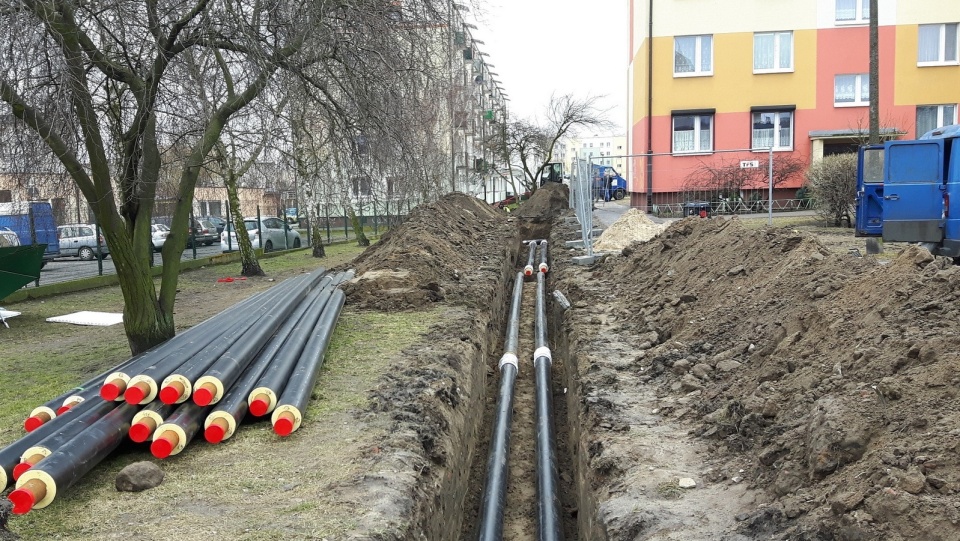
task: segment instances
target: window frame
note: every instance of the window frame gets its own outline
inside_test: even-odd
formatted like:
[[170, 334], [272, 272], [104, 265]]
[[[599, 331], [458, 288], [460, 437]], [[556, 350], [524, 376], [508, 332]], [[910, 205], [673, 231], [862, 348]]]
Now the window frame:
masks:
[[[867, 89], [869, 93], [869, 73], [845, 73], [843, 74], [835, 74], [834, 79], [834, 107], [864, 107], [870, 105], [870, 96], [864, 101], [861, 91], [864, 79], [867, 81]], [[837, 77], [852, 76], [857, 77], [857, 81], [854, 86], [855, 90], [855, 101], [851, 102], [837, 102]]]
[[[674, 52], [673, 75], [675, 78], [696, 77], [704, 77], [713, 76], [714, 72], [714, 51], [713, 34], [698, 34], [694, 35], [690, 35], [674, 36]], [[676, 60], [677, 48], [677, 40], [682, 38], [695, 38], [694, 66], [694, 70], [689, 72], [677, 72], [677, 64]], [[701, 70], [703, 56], [703, 38], [710, 38], [710, 70]]]
[[[795, 71], [794, 65], [795, 61], [794, 32], [791, 30], [786, 31], [754, 32], [753, 67], [753, 74], [779, 73], [789, 73]], [[757, 60], [757, 38], [760, 36], [773, 36], [774, 44], [773, 58], [776, 65], [780, 58], [780, 52], [782, 48], [781, 39], [782, 35], [788, 35], [790, 40], [790, 58], [788, 67], [756, 68]]]
[[[760, 152], [768, 152], [769, 148], [756, 146], [753, 133], [755, 124], [754, 115], [758, 115], [766, 113], [770, 113], [775, 115], [774, 129], [774, 143], [781, 143], [773, 146], [773, 152], [792, 152], [794, 148], [796, 113], [795, 108], [788, 107], [778, 108], [772, 108], [764, 107], [752, 109], [750, 117], [751, 142], [751, 149]], [[786, 113], [790, 115], [790, 139], [788, 145], [783, 145], [779, 135], [781, 114]]]
[[846, 19], [842, 20], [837, 18], [837, 4], [840, 0], [834, 0], [834, 24], [838, 26], [845, 26], [866, 25], [870, 23], [869, 0], [857, 0], [857, 5], [855, 9], [855, 14], [853, 19]]
[[[920, 137], [929, 130], [919, 131], [919, 116], [921, 108], [936, 108], [937, 116], [936, 126], [930, 129], [937, 129], [946, 126], [956, 124], [958, 121], [958, 109], [960, 109], [960, 104], [956, 103], [946, 103], [942, 104], [931, 104], [917, 105], [915, 113], [915, 136]], [[945, 118], [944, 111], [945, 107], [953, 107], [953, 116], [949, 121]]]
[[[943, 66], [950, 66], [960, 64], [960, 24], [954, 22], [952, 23], [944, 23], [922, 24], [918, 25], [918, 38], [917, 67]], [[921, 50], [920, 45], [920, 35], [924, 27], [930, 28], [934, 27], [938, 28], [938, 60], [921, 60], [920, 57]], [[954, 59], [946, 59], [946, 26], [954, 26]]]
[[[705, 111], [694, 111], [692, 112], [675, 112], [671, 114], [671, 130], [670, 134], [671, 150], [671, 154], [681, 156], [714, 154], [716, 131], [715, 112]], [[699, 145], [700, 138], [702, 131], [700, 126], [702, 118], [710, 118], [710, 136], [708, 149], [698, 148], [691, 150], [683, 150], [679, 151], [675, 149], [676, 135], [675, 121], [679, 117], [689, 117], [694, 119], [694, 140], [695, 146]]]

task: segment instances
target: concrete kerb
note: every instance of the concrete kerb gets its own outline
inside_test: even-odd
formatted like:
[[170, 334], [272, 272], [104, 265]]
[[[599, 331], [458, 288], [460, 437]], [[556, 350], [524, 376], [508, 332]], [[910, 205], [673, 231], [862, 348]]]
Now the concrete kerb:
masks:
[[[0, 300], [5, 303], [11, 304], [28, 300], [44, 298], [69, 293], [117, 285], [119, 280], [116, 274], [110, 274], [39, 286], [34, 288], [23, 288]], [[181, 261], [181, 271], [199, 268], [207, 266], [228, 264], [240, 261], [240, 251], [233, 251], [200, 258]], [[308, 246], [300, 248], [268, 253], [263, 253], [260, 249], [256, 250], [258, 259], [267, 259], [294, 252], [312, 249]], [[162, 266], [151, 267], [151, 275], [155, 277], [162, 273]]]

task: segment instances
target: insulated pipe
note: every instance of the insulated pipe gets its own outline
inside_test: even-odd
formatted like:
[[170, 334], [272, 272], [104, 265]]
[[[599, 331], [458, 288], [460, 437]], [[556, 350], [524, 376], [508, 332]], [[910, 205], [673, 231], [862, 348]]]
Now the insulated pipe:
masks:
[[286, 436], [298, 429], [302, 422], [303, 412], [308, 402], [323, 363], [323, 358], [345, 300], [345, 295], [342, 290], [336, 289], [328, 302], [312, 335], [307, 343], [271, 417], [274, 430], [279, 436]]
[[26, 450], [21, 455], [21, 461], [12, 469], [12, 475], [15, 481], [25, 472], [58, 449], [65, 443], [87, 428], [117, 406], [115, 401], [105, 401], [96, 396], [90, 399], [91, 405], [82, 412], [70, 418], [61, 429], [47, 436]]
[[64, 428], [68, 422], [89, 409], [95, 403], [92, 399], [80, 404], [23, 436], [19, 439], [11, 443], [0, 451], [0, 492], [2, 492], [12, 480], [13, 468], [20, 463], [22, 454], [28, 449], [48, 436]]
[[278, 398], [297, 363], [309, 337], [333, 293], [333, 286], [322, 290], [312, 298], [304, 301], [307, 306], [305, 312], [297, 319], [302, 322], [289, 334], [289, 338], [276, 352], [269, 371], [265, 372], [257, 382], [255, 387], [249, 392], [248, 399], [249, 412], [256, 417], [261, 417], [273, 411], [276, 407]]
[[547, 252], [548, 244], [547, 240], [541, 240], [539, 245], [540, 249], [540, 261], [538, 269], [540, 273], [547, 273], [549, 269], [547, 261]]
[[[201, 371], [180, 371], [171, 377], [182, 376], [193, 383], [193, 401], [202, 407], [214, 404], [223, 398], [224, 393], [242, 374], [248, 365], [307, 295], [307, 288], [291, 292], [261, 316], [240, 341], [227, 341], [226, 350], [211, 363], [204, 365]], [[191, 396], [187, 386], [182, 396]]]
[[129, 428], [131, 420], [137, 409], [135, 405], [123, 403], [66, 443], [40, 463], [24, 473], [17, 481], [16, 489], [7, 496], [14, 506], [13, 513], [18, 515], [27, 513], [32, 509], [46, 507], [53, 501], [59, 491], [67, 489], [110, 454], [121, 443]]
[[37, 428], [85, 400], [96, 397], [98, 389], [95, 387], [88, 387], [81, 390], [78, 386], [72, 393], [63, 395], [54, 401], [50, 401], [38, 407], [31, 411], [30, 415], [24, 422], [24, 427], [27, 432], [31, 432]]
[[553, 428], [552, 398], [551, 391], [551, 371], [552, 357], [547, 340], [545, 277], [544, 273], [539, 273], [537, 280], [536, 313], [536, 323], [535, 327], [536, 349], [534, 354], [536, 425], [536, 440], [539, 541], [558, 541], [563, 539], [559, 513], [559, 500], [557, 492], [558, 474], [555, 453], [555, 436]]
[[529, 248], [528, 253], [528, 260], [523, 272], [524, 276], [529, 277], [533, 275], [534, 269], [535, 255], [537, 247], [537, 240], [532, 240], [530, 241], [525, 241], [528, 245]]
[[129, 432], [129, 436], [131, 440], [138, 443], [142, 443], [151, 440], [156, 428], [163, 423], [166, 418], [173, 412], [176, 406], [162, 403], [154, 400], [134, 415]]
[[[256, 310], [287, 289], [296, 285], [296, 280], [303, 279], [298, 277], [284, 282], [266, 291], [256, 294], [210, 318], [190, 328], [170, 339], [133, 358], [127, 366], [115, 370], [106, 376], [100, 389], [100, 396], [106, 400], [125, 400], [125, 393], [130, 384], [131, 379], [155, 364], [174, 361], [163, 361], [168, 358], [188, 353], [192, 355], [200, 350], [184, 349], [185, 340], [202, 347], [219, 337], [235, 318], [235, 313]], [[147, 395], [156, 390], [148, 384], [139, 390]]]
[[159, 426], [154, 433], [150, 449], [153, 456], [159, 459], [163, 459], [180, 453], [199, 431], [203, 420], [206, 416], [207, 407], [198, 405], [192, 402], [188, 402], [179, 406], [164, 423]]
[[482, 541], [500, 541], [503, 536], [503, 520], [509, 468], [507, 459], [509, 450], [515, 382], [518, 371], [517, 347], [519, 331], [520, 308], [522, 297], [523, 273], [518, 273], [515, 280], [503, 356], [499, 363], [501, 378], [496, 416], [487, 463], [487, 474], [481, 507], [480, 527], [478, 539]]

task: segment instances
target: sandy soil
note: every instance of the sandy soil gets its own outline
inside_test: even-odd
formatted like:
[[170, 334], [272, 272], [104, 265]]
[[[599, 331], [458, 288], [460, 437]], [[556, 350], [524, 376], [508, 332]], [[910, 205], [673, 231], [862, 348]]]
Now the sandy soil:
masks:
[[[574, 265], [565, 241], [576, 238], [563, 185], [542, 188], [513, 214], [499, 213], [473, 198], [456, 194], [420, 209], [352, 263], [358, 277], [345, 288], [349, 296], [342, 324], [363, 325], [386, 313], [418, 314], [429, 332], [416, 331], [398, 353], [367, 357], [372, 372], [338, 374], [316, 391], [318, 408], [329, 393], [342, 392], [360, 399], [356, 408], [333, 411], [280, 446], [257, 430], [244, 430], [217, 455], [201, 448], [166, 466], [169, 481], [111, 513], [118, 499], [103, 488], [87, 488], [59, 511], [104, 516], [74, 539], [166, 539], [176, 531], [180, 539], [461, 539], [474, 530], [501, 347], [511, 281], [524, 262], [523, 238], [549, 238], [552, 251], [548, 289], [570, 300], [570, 309], [550, 301], [551, 339], [556, 360], [553, 385], [567, 540], [960, 540], [960, 445], [958, 292], [960, 269], [910, 247], [890, 261], [850, 254], [848, 234], [823, 243], [816, 236], [793, 228], [744, 228], [739, 219], [683, 219], [645, 242], [627, 243], [588, 267]], [[222, 479], [232, 466], [251, 472], [249, 451], [262, 446], [271, 450], [255, 478]], [[518, 509], [510, 539], [536, 539], [527, 510]], [[530, 423], [518, 421], [517, 454], [529, 453]], [[522, 391], [513, 414], [526, 417], [532, 406]], [[513, 494], [529, 492], [529, 476], [517, 475]], [[364, 348], [386, 348], [373, 327]], [[204, 300], [178, 305], [178, 312], [196, 309]]]

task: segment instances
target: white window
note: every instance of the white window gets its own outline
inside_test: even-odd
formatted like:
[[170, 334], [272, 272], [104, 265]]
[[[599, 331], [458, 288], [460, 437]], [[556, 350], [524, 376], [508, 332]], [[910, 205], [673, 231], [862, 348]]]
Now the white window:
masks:
[[957, 123], [957, 104], [947, 104], [943, 105], [937, 105], [917, 106], [916, 131], [916, 138], [930, 131], [940, 127]]
[[869, 104], [869, 74], [859, 74], [835, 75], [835, 106], [863, 106]]
[[756, 33], [754, 37], [754, 73], [793, 71], [793, 32], [773, 32], [771, 33]]
[[698, 35], [696, 36], [681, 36], [675, 37], [675, 53], [674, 76], [695, 76], [712, 75], [712, 35]]
[[673, 117], [673, 153], [689, 153], [712, 152], [712, 130], [713, 116], [708, 114], [702, 115], [679, 115]]
[[836, 0], [835, 22], [839, 23], [858, 24], [865, 23], [869, 23], [870, 17], [870, 0]]
[[958, 23], [953, 23], [941, 24], [919, 25], [918, 65], [956, 64], [958, 60]]
[[792, 132], [793, 116], [793, 111], [772, 111], [768, 112], [754, 112], [752, 116], [752, 139], [751, 146], [755, 149], [767, 149], [771, 147], [775, 150], [792, 150], [793, 130]]

